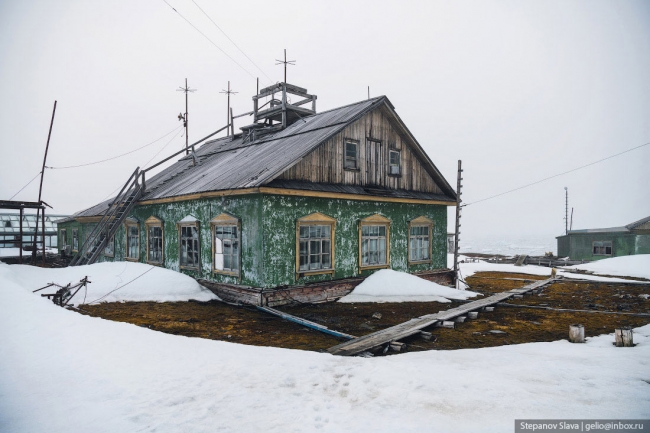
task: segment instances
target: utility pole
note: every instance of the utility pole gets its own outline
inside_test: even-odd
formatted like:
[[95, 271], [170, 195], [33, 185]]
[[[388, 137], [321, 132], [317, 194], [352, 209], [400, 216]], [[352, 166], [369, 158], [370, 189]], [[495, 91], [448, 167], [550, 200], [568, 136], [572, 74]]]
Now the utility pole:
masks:
[[456, 280], [456, 288], [458, 288], [458, 276], [459, 272], [458, 267], [459, 243], [460, 228], [461, 226], [460, 222], [461, 216], [461, 205], [462, 201], [461, 199], [462, 191], [461, 193], [462, 185], [462, 161], [458, 160], [457, 187], [456, 193], [457, 197], [456, 206], [455, 234], [454, 257], [454, 272]]
[[189, 149], [188, 126], [188, 93], [197, 91], [194, 89], [190, 89], [187, 82], [187, 77], [185, 80], [185, 87], [179, 87], [176, 91], [181, 91], [185, 93], [185, 104], [186, 106], [185, 113], [179, 113], [178, 117], [179, 121], [184, 121], [183, 125], [185, 129], [186, 144], [185, 148], [187, 156], [189, 153]]
[[[39, 213], [42, 209], [43, 214], [41, 218], [42, 220], [42, 238], [43, 246], [42, 250], [43, 256], [43, 263], [45, 263], [45, 244], [44, 221], [44, 217], [45, 207], [41, 204], [42, 196], [42, 189], [44, 177], [44, 173], [51, 135], [57, 102], [55, 99], [53, 110], [46, 146], [42, 168], [39, 190], [38, 201], [41, 207], [37, 210], [32, 252], [32, 263], [35, 263], [37, 247], [37, 240], [39, 220]], [[22, 249], [22, 235], [21, 237], [21, 251]], [[21, 225], [22, 223], [22, 211], [21, 213]]]
[[233, 133], [229, 135], [234, 135], [234, 129], [232, 126], [232, 112], [230, 106], [230, 95], [233, 94], [233, 95], [238, 93], [239, 92], [232, 91], [230, 87], [230, 81], [228, 81], [228, 86], [227, 90], [223, 89], [220, 93], [226, 94], [227, 96], [227, 125], [231, 125], [230, 126], [229, 130]]
[[280, 60], [276, 59], [276, 65], [283, 64], [284, 66], [284, 83], [287, 83], [287, 65], [295, 65], [296, 60], [287, 61], [286, 53], [286, 49], [284, 49], [284, 60]]
[[568, 226], [569, 222], [568, 215], [568, 188], [566, 187], [564, 187], [565, 191], [565, 219], [564, 217], [565, 223], [565, 235], [569, 234], [568, 233]]

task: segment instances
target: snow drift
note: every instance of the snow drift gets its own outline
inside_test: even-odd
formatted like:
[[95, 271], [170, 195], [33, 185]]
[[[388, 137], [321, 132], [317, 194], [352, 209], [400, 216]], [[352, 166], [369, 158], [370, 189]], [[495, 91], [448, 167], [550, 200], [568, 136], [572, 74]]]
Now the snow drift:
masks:
[[437, 284], [407, 273], [385, 269], [376, 272], [362, 282], [349, 294], [338, 301], [345, 303], [372, 302], [438, 302], [449, 303], [451, 299], [458, 300], [464, 300], [476, 296], [475, 292], [459, 290]]
[[[196, 300], [203, 302], [219, 298], [190, 277], [181, 273], [154, 266], [130, 262], [105, 262], [89, 265], [54, 269], [42, 268], [25, 265], [7, 265], [0, 262], [0, 278], [13, 281], [28, 290], [35, 290], [52, 282], [64, 286], [69, 283], [76, 284], [86, 275], [90, 281], [87, 295], [83, 289], [71, 300], [72, 304], [77, 305], [83, 302], [85, 297], [85, 303], [100, 302], [149, 301], [166, 302]], [[55, 288], [46, 289], [41, 293], [53, 293]]]

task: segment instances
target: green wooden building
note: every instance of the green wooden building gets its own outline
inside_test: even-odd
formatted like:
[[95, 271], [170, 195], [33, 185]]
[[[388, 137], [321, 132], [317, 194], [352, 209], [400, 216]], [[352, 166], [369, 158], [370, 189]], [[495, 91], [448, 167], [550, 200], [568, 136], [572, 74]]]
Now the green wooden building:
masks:
[[[447, 206], [456, 206], [456, 194], [400, 118], [388, 98], [382, 96], [316, 114], [316, 96], [297, 86], [279, 83], [261, 91], [254, 97], [253, 124], [240, 128], [241, 133], [235, 134], [231, 126], [229, 136], [206, 142], [191, 153], [146, 181], [142, 195], [107, 243], [99, 261], [137, 261], [176, 270], [197, 278], [221, 283], [259, 288], [272, 288], [365, 276], [378, 269], [388, 268], [412, 273], [446, 268], [447, 236]], [[107, 211], [109, 200], [58, 222], [60, 251], [73, 254], [81, 249], [87, 235]], [[288, 94], [297, 102], [291, 103]]]
[[598, 229], [570, 230], [567, 235], [557, 237], [558, 257], [568, 257], [572, 260], [597, 260], [605, 258], [639, 254], [650, 254], [650, 216], [630, 224], [620, 227]]

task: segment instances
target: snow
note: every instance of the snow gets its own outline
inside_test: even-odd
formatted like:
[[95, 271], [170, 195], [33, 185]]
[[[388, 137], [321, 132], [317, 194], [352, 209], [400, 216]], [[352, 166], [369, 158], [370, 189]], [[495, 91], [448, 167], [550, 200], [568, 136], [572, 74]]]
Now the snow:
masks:
[[[615, 348], [612, 334], [588, 339], [586, 345], [561, 341], [464, 350], [418, 352], [378, 358], [347, 358], [312, 352], [252, 346], [165, 334], [133, 325], [84, 316], [61, 308], [31, 292], [33, 282], [20, 279], [30, 275], [0, 266], [0, 284], [3, 294], [0, 311], [0, 431], [17, 433], [38, 431], [74, 433], [79, 432], [215, 432], [394, 431], [497, 432], [512, 431], [514, 418], [602, 418], [632, 419], [647, 418], [650, 399], [647, 380], [650, 355], [650, 326], [635, 329], [633, 348]], [[54, 270], [49, 270], [39, 278], [51, 281]]]
[[[133, 262], [106, 262], [89, 265], [54, 269], [43, 268], [26, 265], [9, 265], [0, 263], [0, 279], [12, 281], [23, 286], [30, 291], [43, 287], [52, 282], [64, 286], [69, 283], [76, 284], [86, 275], [90, 281], [87, 294], [83, 289], [70, 301], [76, 305], [82, 303], [85, 295], [86, 303], [101, 302], [150, 301], [166, 302], [194, 300], [203, 301], [218, 299], [212, 292], [200, 285], [197, 281], [186, 275], [159, 267]], [[37, 293], [53, 293], [57, 288], [49, 288]]]
[[338, 301], [345, 303], [376, 302], [438, 302], [449, 303], [450, 299], [463, 300], [476, 296], [475, 292], [459, 290], [437, 284], [407, 273], [386, 269], [375, 272], [367, 278], [349, 294]]
[[[20, 248], [11, 247], [13, 248], [0, 248], [0, 257], [20, 257]], [[48, 253], [53, 254], [57, 254], [58, 252], [57, 248], [52, 248], [46, 247], [46, 254]], [[31, 251], [27, 251], [23, 250], [23, 258], [31, 257]], [[41, 255], [43, 249], [39, 248], [36, 255]]]
[[597, 274], [619, 276], [626, 276], [650, 279], [650, 254], [644, 254], [642, 255], [636, 255], [617, 257], [599, 260], [591, 263], [571, 266], [565, 269], [575, 269], [593, 272]]

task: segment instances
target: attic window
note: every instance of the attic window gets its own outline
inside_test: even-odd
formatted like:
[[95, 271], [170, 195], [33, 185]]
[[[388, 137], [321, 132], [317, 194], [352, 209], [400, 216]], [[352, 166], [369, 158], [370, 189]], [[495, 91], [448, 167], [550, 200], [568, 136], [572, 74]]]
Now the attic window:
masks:
[[345, 141], [344, 168], [346, 169], [355, 170], [359, 168], [358, 162], [359, 156], [359, 145], [358, 141], [354, 140], [346, 139]]
[[392, 175], [399, 175], [401, 174], [400, 165], [400, 151], [394, 150], [390, 150], [389, 153], [389, 174]]

